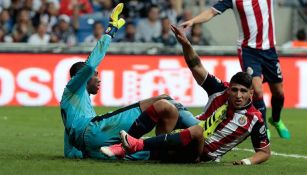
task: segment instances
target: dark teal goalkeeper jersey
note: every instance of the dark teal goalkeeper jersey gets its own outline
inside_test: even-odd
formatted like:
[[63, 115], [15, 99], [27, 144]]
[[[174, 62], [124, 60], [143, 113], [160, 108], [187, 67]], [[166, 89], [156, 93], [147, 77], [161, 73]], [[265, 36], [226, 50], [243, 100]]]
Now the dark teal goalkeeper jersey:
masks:
[[95, 72], [97, 67], [101, 62], [103, 60], [107, 50], [111, 41], [111, 37], [108, 35], [104, 35], [97, 43], [95, 47], [89, 56], [86, 62], [86, 66], [85, 66], [78, 71], [75, 76], [73, 76], [66, 86], [63, 93], [60, 105], [61, 109], [62, 118], [65, 128], [65, 133], [68, 137], [68, 141], [65, 143], [64, 147], [69, 147], [74, 146], [80, 150], [83, 143], [83, 138], [82, 136], [86, 127], [93, 117], [97, 116], [91, 104], [90, 95], [86, 90], [88, 80], [92, 77]]

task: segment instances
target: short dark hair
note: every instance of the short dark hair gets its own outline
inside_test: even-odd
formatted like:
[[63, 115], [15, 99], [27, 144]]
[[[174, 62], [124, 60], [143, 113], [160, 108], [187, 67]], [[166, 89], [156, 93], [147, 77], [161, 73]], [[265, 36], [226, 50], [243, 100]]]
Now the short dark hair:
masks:
[[73, 77], [75, 74], [76, 76], [76, 74], [81, 68], [85, 66], [85, 62], [80, 62], [82, 61], [78, 62], [77, 62], [72, 65], [70, 69], [70, 77]]
[[230, 82], [231, 84], [234, 83], [242, 85], [246, 87], [247, 88], [251, 88], [252, 86], [252, 79], [251, 75], [245, 72], [239, 72], [237, 73], [231, 78]]

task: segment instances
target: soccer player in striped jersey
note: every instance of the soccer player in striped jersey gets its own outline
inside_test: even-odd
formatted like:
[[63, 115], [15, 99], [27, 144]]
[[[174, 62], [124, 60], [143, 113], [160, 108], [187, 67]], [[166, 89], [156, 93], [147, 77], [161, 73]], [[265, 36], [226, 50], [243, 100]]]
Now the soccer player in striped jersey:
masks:
[[[184, 27], [190, 27], [194, 24], [209, 22], [216, 15], [221, 14], [228, 9], [232, 9], [235, 15], [239, 31], [239, 38], [237, 43], [238, 49], [238, 55], [242, 70], [251, 74], [253, 78], [254, 95], [253, 104], [261, 112], [266, 124], [266, 107], [263, 98], [263, 91], [262, 82], [268, 82], [272, 95], [271, 101], [272, 111], [272, 117], [269, 121], [277, 130], [281, 138], [290, 139], [290, 133], [281, 119], [281, 113], [284, 103], [283, 78], [277, 54], [275, 48], [275, 39], [273, 7], [273, 0], [220, 0], [211, 8], [204, 11], [197, 16], [181, 24]], [[267, 129], [269, 137], [270, 137], [270, 133]]]
[[[209, 95], [209, 100], [205, 107], [204, 113], [200, 114], [197, 118], [202, 121], [197, 125], [188, 128], [176, 133], [166, 134], [146, 139], [137, 139], [131, 136], [124, 131], [120, 132], [122, 143], [128, 153], [134, 153], [143, 150], [157, 151], [161, 150], [176, 150], [170, 154], [166, 154], [167, 159], [173, 161], [204, 161], [217, 160], [233, 148], [250, 136], [255, 152], [251, 157], [235, 161], [233, 164], [238, 165], [248, 165], [261, 163], [269, 159], [270, 155], [270, 150], [269, 141], [267, 137], [265, 125], [260, 112], [252, 104], [253, 89], [252, 86], [252, 78], [247, 72], [239, 72], [232, 77], [229, 83], [221, 81], [207, 71], [201, 63], [200, 59], [183, 32], [173, 25], [171, 28], [179, 42], [182, 46], [185, 60], [196, 81]], [[189, 144], [194, 144], [194, 148]]]
[[[119, 133], [121, 130], [125, 130], [130, 134], [137, 138], [150, 131], [156, 126], [156, 134], [163, 134], [171, 131], [176, 127], [181, 128], [185, 128], [198, 123], [197, 119], [179, 103], [167, 96], [163, 95], [144, 100], [103, 115], [97, 116], [91, 103], [90, 94], [96, 95], [99, 89], [100, 83], [96, 69], [104, 57], [111, 41], [117, 30], [122, 27], [126, 22], [122, 19], [118, 19], [124, 5], [121, 3], [115, 7], [110, 16], [109, 26], [105, 35], [101, 37], [97, 44], [85, 62], [78, 62], [73, 65], [70, 70], [70, 74], [71, 78], [65, 88], [62, 97], [60, 105], [63, 123], [65, 127], [64, 138], [64, 151], [65, 157], [74, 158], [83, 158], [87, 157], [101, 159], [111, 159], [100, 153], [100, 147], [112, 145], [120, 142]], [[127, 155], [122, 154], [123, 158], [130, 160], [143, 160], [149, 158], [149, 152], [143, 152], [135, 154]], [[121, 146], [114, 146], [112, 151], [123, 151]], [[112, 160], [117, 157], [111, 157]]]

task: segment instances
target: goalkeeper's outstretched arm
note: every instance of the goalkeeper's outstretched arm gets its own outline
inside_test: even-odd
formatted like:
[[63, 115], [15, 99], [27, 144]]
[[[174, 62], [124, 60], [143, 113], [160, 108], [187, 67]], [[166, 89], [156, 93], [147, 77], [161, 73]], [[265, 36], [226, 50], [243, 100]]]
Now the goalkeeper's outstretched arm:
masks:
[[119, 3], [113, 10], [110, 16], [109, 26], [105, 32], [105, 36], [104, 34], [98, 41], [95, 47], [90, 54], [87, 59], [85, 65], [81, 70], [76, 73], [75, 77], [71, 79], [67, 86], [71, 92], [75, 92], [78, 89], [91, 78], [99, 64], [100, 64], [105, 57], [107, 50], [108, 49], [112, 39], [117, 31], [125, 24], [125, 20], [121, 18], [119, 20], [119, 15], [120, 15], [123, 9], [123, 3]]

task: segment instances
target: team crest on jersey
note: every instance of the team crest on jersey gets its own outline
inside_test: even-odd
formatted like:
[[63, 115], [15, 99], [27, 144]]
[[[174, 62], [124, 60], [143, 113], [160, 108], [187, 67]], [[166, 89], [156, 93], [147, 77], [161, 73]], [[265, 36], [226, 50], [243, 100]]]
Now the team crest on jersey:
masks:
[[247, 117], [244, 115], [238, 115], [236, 118], [236, 120], [239, 126], [243, 127], [244, 126], [247, 124]]

